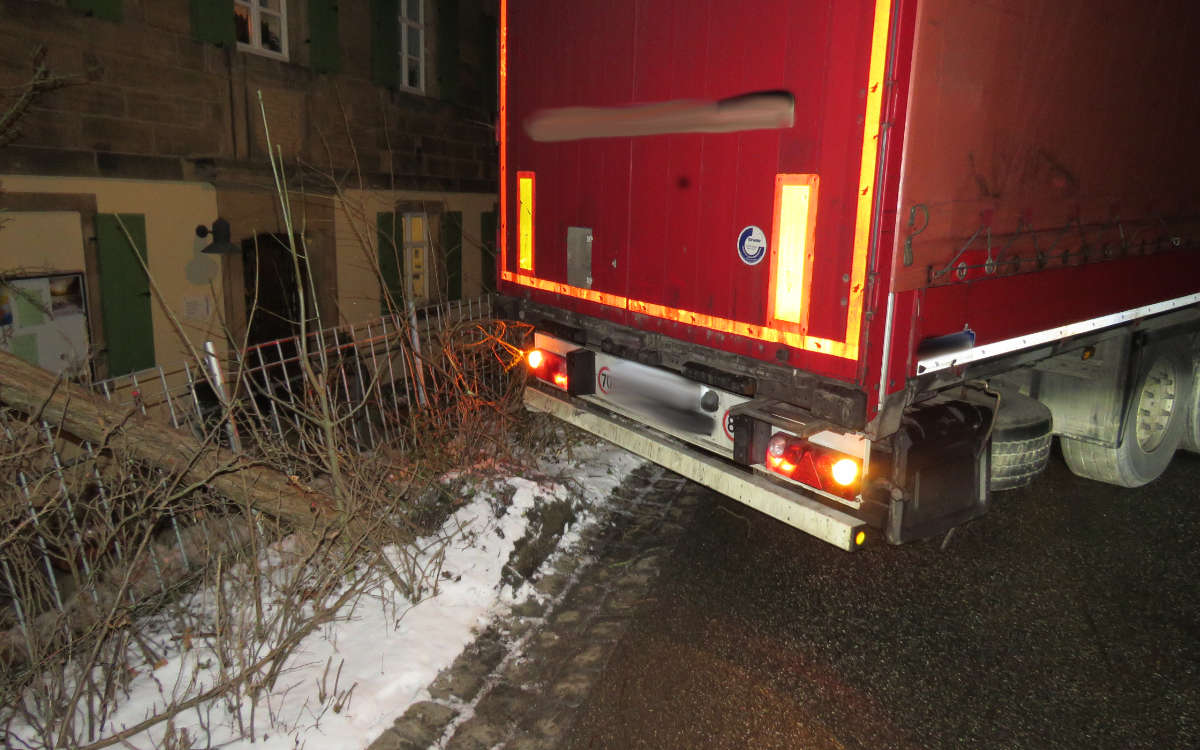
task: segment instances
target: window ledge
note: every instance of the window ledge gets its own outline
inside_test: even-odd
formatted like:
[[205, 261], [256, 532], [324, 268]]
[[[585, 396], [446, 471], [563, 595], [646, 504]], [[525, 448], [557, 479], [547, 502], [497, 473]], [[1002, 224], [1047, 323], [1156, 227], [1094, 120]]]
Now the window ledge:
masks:
[[241, 42], [237, 42], [237, 51], [243, 52], [284, 62], [289, 62], [289, 56], [285, 53], [268, 50]]

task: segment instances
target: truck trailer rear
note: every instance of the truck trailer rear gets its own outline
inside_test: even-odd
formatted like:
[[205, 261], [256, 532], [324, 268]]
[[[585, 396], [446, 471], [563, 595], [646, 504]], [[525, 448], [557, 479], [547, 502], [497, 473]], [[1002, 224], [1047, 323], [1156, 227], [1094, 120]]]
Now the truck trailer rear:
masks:
[[892, 544], [933, 536], [985, 513], [992, 492], [1027, 485], [1044, 468], [1055, 436], [1072, 471], [1099, 481], [1134, 487], [1156, 479], [1178, 448], [1200, 450], [1200, 386], [1194, 387], [1200, 325], [1200, 127], [1191, 41], [1200, 33], [1200, 6], [1180, 0], [988, 0], [752, 0], [741, 3], [617, 0], [601, 3], [501, 0], [499, 289], [533, 328], [526, 405], [557, 415], [844, 549], [856, 550], [877, 532]]

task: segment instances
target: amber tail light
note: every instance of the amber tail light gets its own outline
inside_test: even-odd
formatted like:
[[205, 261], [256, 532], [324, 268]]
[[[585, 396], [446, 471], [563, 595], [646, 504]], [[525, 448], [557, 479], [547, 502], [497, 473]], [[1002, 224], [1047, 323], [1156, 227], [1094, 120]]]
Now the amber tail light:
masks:
[[569, 382], [566, 360], [563, 356], [540, 349], [532, 349], [526, 353], [526, 362], [529, 370], [536, 378], [563, 390], [568, 390]]
[[861, 484], [861, 463], [857, 459], [784, 433], [775, 433], [768, 443], [764, 462], [769, 469], [783, 476], [840, 497], [853, 498], [858, 494]]

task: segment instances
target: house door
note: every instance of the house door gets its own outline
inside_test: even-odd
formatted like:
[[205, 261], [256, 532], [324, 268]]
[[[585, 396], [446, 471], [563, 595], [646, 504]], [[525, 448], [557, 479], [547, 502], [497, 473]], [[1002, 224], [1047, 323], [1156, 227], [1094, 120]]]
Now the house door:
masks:
[[[298, 334], [302, 312], [301, 298], [305, 299], [304, 312], [312, 322], [315, 318], [309, 291], [309, 280], [305, 262], [300, 263], [300, 279], [296, 276], [295, 266], [285, 234], [261, 234], [242, 241], [245, 296], [248, 325], [248, 343], [252, 345], [293, 337]], [[297, 238], [298, 250], [303, 247]]]
[[156, 363], [151, 308], [151, 295], [148, 278], [142, 263], [148, 263], [145, 216], [140, 214], [97, 214], [96, 222], [101, 314], [106, 332], [107, 376], [112, 377], [152, 367]]

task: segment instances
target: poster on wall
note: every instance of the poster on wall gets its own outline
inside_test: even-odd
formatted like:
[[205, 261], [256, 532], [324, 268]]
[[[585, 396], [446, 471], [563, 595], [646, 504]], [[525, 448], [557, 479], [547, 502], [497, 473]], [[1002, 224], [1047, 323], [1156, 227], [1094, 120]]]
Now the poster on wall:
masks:
[[77, 377], [87, 370], [89, 349], [88, 324], [84, 279], [82, 273], [72, 273], [0, 279], [0, 349], [56, 374], [62, 373], [68, 377]]

